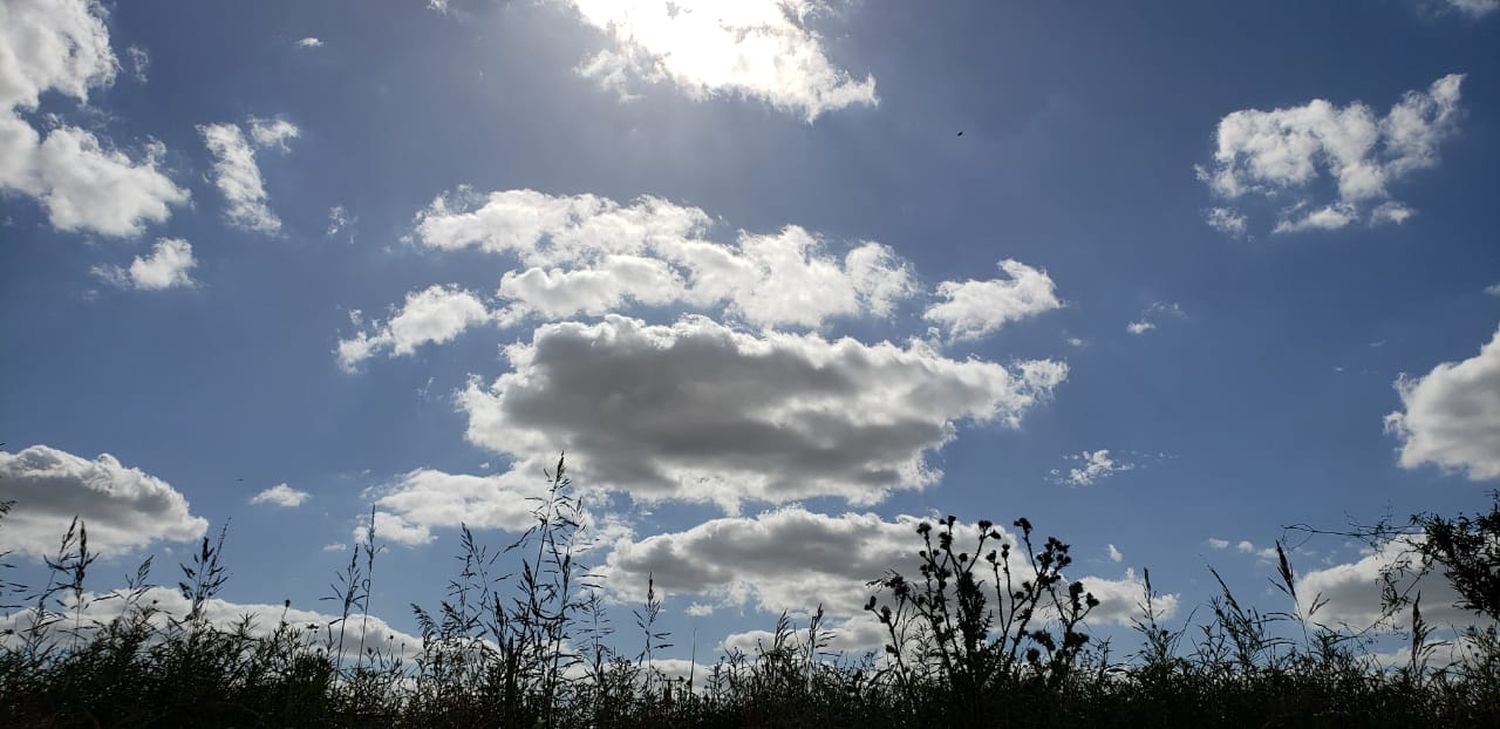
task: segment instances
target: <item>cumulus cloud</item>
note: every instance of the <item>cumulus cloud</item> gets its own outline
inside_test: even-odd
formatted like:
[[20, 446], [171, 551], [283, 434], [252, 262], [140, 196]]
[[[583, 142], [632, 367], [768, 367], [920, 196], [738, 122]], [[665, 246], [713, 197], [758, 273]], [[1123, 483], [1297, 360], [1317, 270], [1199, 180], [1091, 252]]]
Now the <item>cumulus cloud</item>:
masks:
[[310, 493], [292, 488], [286, 483], [280, 483], [258, 493], [249, 500], [251, 504], [267, 504], [290, 508], [298, 507], [311, 497]]
[[918, 517], [902, 516], [889, 522], [874, 514], [824, 515], [793, 507], [749, 517], [716, 518], [682, 531], [617, 543], [599, 570], [608, 577], [604, 582], [629, 600], [644, 592], [648, 574], [663, 595], [695, 595], [710, 598], [719, 604], [748, 605], [770, 612], [806, 612], [822, 604], [832, 614], [846, 616], [859, 614], [870, 592], [866, 582], [882, 577], [889, 568], [915, 571]]
[[54, 552], [75, 515], [87, 525], [90, 548], [105, 554], [123, 552], [148, 545], [154, 541], [189, 541], [203, 536], [208, 521], [191, 513], [187, 499], [168, 483], [136, 468], [126, 467], [108, 453], [91, 460], [43, 445], [35, 445], [14, 453], [0, 451], [0, 500], [17, 502], [0, 529], [0, 551], [12, 550], [39, 557]]
[[170, 207], [188, 201], [188, 191], [175, 185], [159, 167], [165, 148], [155, 141], [144, 144], [144, 152], [133, 157], [112, 147], [89, 131], [64, 124], [42, 134], [20, 115], [36, 109], [43, 94], [52, 90], [86, 103], [90, 89], [110, 86], [119, 69], [103, 19], [105, 12], [100, 4], [86, 0], [0, 0], [0, 101], [0, 192], [10, 191], [33, 198], [45, 209], [52, 227], [64, 231], [86, 231], [117, 237], [140, 235], [146, 223], [163, 222], [170, 216]]
[[274, 235], [280, 232], [282, 223], [269, 206], [269, 200], [255, 155], [255, 148], [274, 148], [285, 151], [287, 141], [300, 135], [300, 130], [293, 124], [283, 119], [268, 120], [252, 118], [249, 123], [250, 134], [248, 138], [240, 126], [232, 123], [201, 124], [197, 128], [214, 159], [214, 182], [229, 204], [225, 214], [231, 224], [242, 229]]
[[1219, 538], [1210, 538], [1206, 541], [1213, 549], [1227, 549], [1231, 543], [1227, 540]]
[[411, 355], [421, 344], [449, 342], [468, 328], [489, 321], [490, 315], [483, 302], [477, 295], [453, 286], [434, 285], [423, 290], [408, 293], [403, 305], [397, 308], [387, 321], [374, 323], [369, 331], [360, 330], [353, 338], [340, 341], [336, 351], [340, 365], [347, 370], [353, 370], [362, 362], [378, 352], [389, 351], [390, 356]]
[[504, 274], [497, 294], [508, 303], [498, 316], [503, 324], [513, 324], [528, 317], [550, 320], [614, 312], [626, 305], [660, 306], [676, 303], [699, 309], [722, 308], [731, 317], [761, 327], [792, 325], [814, 328], [833, 316], [890, 315], [895, 303], [917, 293], [910, 269], [885, 245], [863, 241], [840, 258], [813, 234], [794, 225], [773, 234], [740, 233], [734, 242], [722, 243], [706, 239], [712, 219], [702, 210], [647, 196], [625, 205], [594, 195], [556, 196], [525, 189], [493, 192], [483, 197], [461, 187], [456, 193], [441, 196], [416, 216], [414, 239], [422, 246], [445, 250], [469, 247], [516, 256], [527, 269]]
[[452, 474], [430, 469], [416, 469], [401, 476], [392, 483], [376, 490], [375, 497], [377, 538], [409, 546], [429, 543], [434, 540], [433, 529], [467, 526], [473, 529], [492, 529], [504, 531], [522, 531], [537, 523], [533, 513], [536, 501], [547, 494], [547, 483], [539, 476], [513, 472], [490, 476]]
[[1123, 553], [1118, 550], [1114, 544], [1107, 544], [1107, 553], [1110, 560], [1117, 563], [1122, 562], [1124, 557]]
[[1092, 452], [1084, 451], [1079, 454], [1068, 457], [1070, 461], [1079, 462], [1082, 466], [1069, 468], [1067, 474], [1063, 475], [1060, 469], [1053, 469], [1052, 476], [1059, 483], [1075, 486], [1091, 485], [1117, 473], [1129, 471], [1135, 468], [1134, 464], [1113, 460], [1108, 449], [1101, 449]]
[[182, 239], [160, 238], [147, 257], [136, 256], [129, 267], [113, 266], [100, 266], [92, 269], [93, 274], [115, 286], [140, 290], [159, 290], [177, 287], [193, 287], [197, 283], [191, 278], [190, 271], [197, 266], [190, 243]]
[[[1267, 111], [1254, 109], [1235, 111], [1225, 116], [1218, 125], [1213, 166], [1198, 168], [1198, 174], [1215, 196], [1228, 202], [1260, 196], [1283, 204], [1273, 233], [1339, 229], [1360, 221], [1372, 223], [1401, 223], [1415, 212], [1391, 198], [1389, 187], [1417, 170], [1433, 167], [1438, 163], [1438, 146], [1455, 131], [1463, 74], [1450, 74], [1439, 79], [1424, 91], [1409, 91], [1382, 117], [1358, 101], [1342, 107], [1318, 98], [1304, 105]], [[1209, 212], [1209, 225], [1236, 235], [1244, 233], [1244, 213], [1232, 207], [1218, 207]], [[1335, 190], [1334, 200], [1319, 201], [1317, 183], [1329, 179]]]
[[872, 74], [859, 81], [828, 59], [822, 37], [810, 27], [810, 21], [828, 10], [823, 0], [742, 0], [731, 4], [706, 0], [565, 0], [583, 21], [608, 35], [616, 43], [580, 64], [578, 72], [627, 97], [632, 83], [669, 81], [695, 100], [728, 93], [761, 100], [778, 109], [802, 115], [809, 123], [825, 112], [857, 104], [873, 106], [878, 103]]
[[503, 350], [513, 369], [488, 386], [473, 380], [458, 399], [469, 420], [467, 439], [522, 461], [560, 448], [578, 456], [579, 481], [629, 492], [637, 499], [673, 498], [716, 503], [733, 510], [742, 499], [782, 502], [819, 495], [839, 496], [859, 504], [875, 503], [895, 488], [921, 488], [939, 477], [924, 457], [951, 439], [959, 422], [997, 422], [1011, 427], [1067, 377], [1066, 364], [1048, 360], [1021, 362], [1009, 369], [993, 362], [946, 359], [921, 343], [867, 345], [848, 338], [831, 341], [815, 334], [746, 334], [702, 317], [687, 317], [669, 326], [649, 326], [638, 320], [612, 315], [597, 324], [561, 323], [538, 327], [529, 343], [516, 343]]
[[[600, 569], [608, 586], [630, 601], [643, 595], [648, 575], [662, 595], [700, 595], [722, 605], [751, 606], [765, 611], [807, 613], [821, 604], [832, 617], [860, 616], [871, 589], [867, 584], [893, 569], [915, 576], [921, 542], [915, 530], [922, 519], [904, 515], [888, 520], [873, 514], [826, 515], [791, 506], [752, 517], [728, 517], [711, 520], [682, 531], [617, 542]], [[1085, 577], [1079, 580], [1102, 601], [1092, 620], [1128, 624], [1142, 595], [1143, 584], [1129, 571], [1120, 579]], [[1168, 614], [1175, 611], [1177, 598], [1170, 594], [1157, 603]], [[975, 531], [973, 526], [959, 525], [954, 531], [967, 541]], [[1015, 539], [1001, 530], [1004, 541], [1014, 544]]]
[[[350, 659], [357, 659], [361, 646], [384, 655], [396, 655], [410, 661], [421, 651], [421, 638], [398, 631], [376, 615], [356, 616], [345, 625], [342, 646], [338, 644], [339, 630], [333, 623], [339, 616], [295, 608], [283, 604], [239, 603], [211, 597], [203, 605], [203, 616], [211, 624], [221, 629], [231, 629], [247, 616], [251, 617], [251, 635], [267, 636], [283, 622], [300, 630], [310, 646], [319, 647], [332, 644], [333, 650]], [[60, 611], [70, 620], [79, 618], [84, 636], [124, 614], [131, 601], [131, 592], [123, 589], [104, 593], [84, 593], [80, 610], [74, 612], [75, 598], [70, 594], [64, 595]], [[157, 586], [145, 589], [135, 599], [135, 605], [148, 606], [156, 612], [149, 620], [158, 630], [167, 630], [170, 620], [182, 621], [191, 612], [191, 602], [176, 589]], [[20, 628], [30, 622], [33, 613], [28, 609], [0, 616], [0, 635], [10, 636], [11, 641], [19, 640]]]
[[320, 48], [325, 44], [318, 38], [309, 36], [301, 39], [296, 42], [296, 45], [301, 48], [309, 49]]
[[[1364, 629], [1373, 626], [1398, 627], [1407, 615], [1386, 616], [1382, 611], [1383, 571], [1394, 566], [1399, 568], [1396, 574], [1402, 575], [1395, 585], [1398, 590], [1411, 596], [1421, 593], [1423, 618], [1435, 625], [1468, 625], [1476, 622], [1476, 616], [1455, 607], [1459, 597], [1439, 570], [1420, 575], [1403, 568], [1418, 566], [1410, 537], [1402, 537], [1388, 542], [1357, 560], [1305, 573], [1295, 580], [1300, 611], [1320, 624]], [[1315, 604], [1320, 605], [1315, 613], [1311, 610]]]
[[1054, 282], [1045, 272], [1008, 258], [997, 265], [1009, 278], [988, 280], [946, 281], [939, 284], [935, 294], [944, 301], [930, 306], [924, 313], [924, 318], [941, 326], [952, 340], [976, 339], [997, 331], [1005, 324], [1059, 308], [1063, 305], [1056, 295]]
[[1259, 548], [1252, 542], [1248, 540], [1242, 540], [1236, 546], [1236, 550], [1242, 554], [1253, 555], [1261, 559], [1271, 560], [1278, 557], [1277, 550], [1273, 547]]
[[1430, 463], [1446, 470], [1464, 471], [1469, 479], [1476, 481], [1500, 478], [1500, 330], [1475, 356], [1462, 361], [1441, 363], [1422, 377], [1401, 376], [1395, 383], [1403, 408], [1386, 415], [1385, 428], [1401, 441], [1400, 464], [1409, 469]]

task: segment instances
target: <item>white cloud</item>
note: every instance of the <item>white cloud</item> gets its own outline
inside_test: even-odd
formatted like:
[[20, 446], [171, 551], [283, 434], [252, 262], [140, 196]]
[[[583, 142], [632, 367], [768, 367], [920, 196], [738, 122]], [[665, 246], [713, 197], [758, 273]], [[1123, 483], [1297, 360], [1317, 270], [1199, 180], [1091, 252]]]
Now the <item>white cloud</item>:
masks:
[[309, 36], [301, 39], [296, 42], [296, 45], [301, 48], [310, 49], [323, 47], [324, 43], [319, 38]]
[[1235, 237], [1242, 237], [1247, 233], [1248, 227], [1247, 217], [1229, 208], [1215, 207], [1208, 209], [1205, 213], [1205, 220], [1211, 228]]
[[430, 469], [417, 469], [403, 475], [392, 483], [376, 490], [376, 528], [377, 538], [410, 546], [429, 543], [434, 539], [432, 529], [467, 526], [473, 529], [492, 529], [504, 531], [522, 531], [537, 523], [533, 513], [537, 499], [547, 495], [547, 485], [539, 473], [531, 474], [513, 472], [491, 476], [452, 474]]
[[1443, 0], [1449, 8], [1475, 18], [1486, 16], [1500, 8], [1500, 0]]
[[[1339, 229], [1361, 220], [1377, 223], [1401, 223], [1415, 212], [1390, 198], [1389, 186], [1416, 170], [1434, 167], [1438, 162], [1437, 148], [1455, 129], [1463, 74], [1450, 74], [1435, 81], [1426, 91], [1409, 91], [1381, 118], [1359, 101], [1341, 108], [1319, 98], [1300, 106], [1267, 111], [1252, 109], [1231, 112], [1220, 121], [1216, 135], [1217, 146], [1212, 169], [1198, 167], [1198, 175], [1220, 199], [1235, 201], [1252, 195], [1293, 202], [1282, 210], [1273, 233]], [[1232, 208], [1221, 207], [1212, 209], [1207, 220], [1214, 227], [1236, 235], [1243, 233], [1244, 214]], [[1315, 185], [1326, 178], [1334, 185], [1337, 199], [1318, 203]]]
[[161, 238], [154, 246], [151, 254], [144, 258], [136, 256], [128, 268], [117, 266], [99, 266], [91, 270], [95, 275], [116, 286], [141, 290], [160, 290], [177, 287], [193, 287], [197, 283], [190, 277], [190, 271], [197, 266], [190, 243], [181, 239]]
[[1101, 449], [1093, 452], [1084, 451], [1077, 455], [1069, 456], [1069, 460], [1082, 463], [1081, 467], [1070, 468], [1065, 478], [1057, 469], [1053, 471], [1058, 482], [1074, 486], [1092, 485], [1117, 473], [1133, 470], [1136, 466], [1130, 463], [1118, 462], [1111, 457], [1109, 449]]
[[[1359, 560], [1305, 573], [1295, 580], [1300, 610], [1306, 616], [1315, 603], [1325, 603], [1311, 616], [1315, 622], [1330, 626], [1349, 626], [1358, 630], [1381, 623], [1386, 627], [1398, 627], [1410, 613], [1398, 613], [1388, 622], [1382, 622], [1382, 571], [1393, 565], [1417, 565], [1409, 538], [1400, 538], [1387, 543]], [[1476, 616], [1454, 607], [1459, 597], [1439, 569], [1417, 579], [1407, 574], [1396, 583], [1397, 588], [1414, 596], [1419, 590], [1422, 598], [1421, 609], [1425, 620], [1436, 625], [1466, 625], [1476, 623]]]
[[1483, 292], [1489, 295], [1500, 297], [1500, 282], [1486, 287]]
[[1345, 227], [1356, 220], [1358, 215], [1357, 209], [1352, 204], [1333, 204], [1293, 217], [1294, 214], [1285, 215], [1278, 222], [1273, 230], [1274, 233], [1301, 232], [1311, 230], [1337, 230]]
[[[1089, 621], [1096, 624], [1105, 622], [1127, 627], [1133, 625], [1133, 621], [1142, 617], [1140, 604], [1144, 596], [1145, 582], [1136, 575], [1133, 569], [1127, 568], [1121, 578], [1087, 577], [1079, 578], [1086, 590], [1099, 599], [1100, 604], [1089, 616]], [[1180, 604], [1179, 594], [1171, 593], [1155, 595], [1153, 602], [1159, 619], [1165, 619], [1175, 615]]]
[[374, 323], [370, 332], [360, 330], [353, 338], [339, 341], [337, 352], [340, 366], [351, 371], [361, 362], [378, 352], [388, 350], [391, 356], [410, 355], [419, 346], [430, 343], [443, 343], [452, 340], [468, 328], [489, 321], [490, 315], [483, 302], [473, 293], [451, 286], [434, 285], [424, 290], [409, 292], [403, 305], [396, 309], [388, 321]]
[[1215, 550], [1226, 550], [1233, 546], [1237, 552], [1242, 554], [1253, 555], [1261, 559], [1273, 560], [1278, 558], [1275, 548], [1259, 548], [1252, 542], [1248, 540], [1242, 540], [1237, 543], [1222, 538], [1208, 538], [1206, 543]]
[[690, 617], [701, 617], [711, 615], [715, 610], [715, 606], [711, 604], [694, 602], [685, 607], [683, 612]]
[[1493, 337], [1474, 357], [1458, 362], [1442, 362], [1424, 376], [1414, 378], [1403, 375], [1394, 383], [1404, 407], [1385, 416], [1386, 429], [1401, 440], [1400, 465], [1409, 469], [1432, 463], [1446, 470], [1463, 471], [1474, 481], [1500, 478], [1500, 330]]
[[189, 192], [175, 185], [158, 167], [165, 150], [159, 143], [146, 142], [144, 153], [134, 158], [100, 141], [93, 133], [73, 126], [62, 125], [43, 135], [19, 115], [36, 109], [43, 94], [52, 90], [86, 103], [89, 90], [111, 85], [120, 66], [110, 47], [101, 5], [83, 0], [0, 0], [0, 101], [0, 192], [11, 191], [36, 199], [47, 212], [52, 227], [64, 231], [90, 231], [109, 236], [134, 236], [141, 233], [146, 223], [161, 222], [170, 217], [170, 206], [187, 202]]
[[[860, 616], [871, 589], [866, 584], [895, 568], [911, 577], [916, 575], [921, 541], [915, 530], [922, 518], [903, 515], [888, 521], [874, 514], [825, 515], [793, 506], [748, 517], [720, 517], [682, 531], [617, 542], [599, 570], [611, 590], [630, 602], [643, 596], [648, 574], [662, 595], [695, 595], [709, 598], [721, 605], [754, 607], [764, 611], [806, 613], [821, 604], [832, 617]], [[1128, 571], [1123, 579], [1079, 578], [1101, 601], [1091, 620], [1127, 624], [1142, 594], [1142, 584]], [[954, 531], [966, 544], [976, 532], [975, 526], [959, 524]], [[1169, 614], [1176, 610], [1177, 597], [1169, 594], [1158, 603]], [[1002, 539], [1013, 544], [1015, 540], [1001, 528]]]
[[1138, 320], [1129, 323], [1126, 328], [1127, 332], [1134, 335], [1140, 335], [1157, 329], [1161, 320], [1168, 318], [1183, 320], [1187, 319], [1187, 314], [1177, 303], [1154, 302], [1143, 310]]
[[1124, 555], [1112, 544], [1107, 544], [1108, 549], [1107, 551], [1109, 559], [1114, 562], [1118, 563], [1123, 561]]
[[[231, 602], [220, 598], [211, 598], [203, 605], [203, 615], [209, 623], [221, 629], [231, 629], [247, 615], [252, 618], [251, 631], [253, 635], [267, 635], [283, 622], [299, 629], [310, 646], [320, 647], [330, 640], [329, 627], [339, 616], [277, 604]], [[361, 646], [383, 655], [395, 654], [410, 662], [423, 646], [420, 638], [398, 631], [378, 616], [352, 616], [344, 629], [342, 652], [346, 660], [357, 660]], [[81, 611], [74, 612], [72, 595], [65, 596], [64, 611], [70, 622], [75, 616], [80, 620], [85, 636], [94, 629], [121, 616], [126, 608], [130, 592], [122, 589], [106, 593], [85, 593]], [[177, 589], [157, 586], [144, 589], [136, 604], [149, 607], [156, 612], [150, 621], [158, 630], [167, 629], [169, 619], [182, 620], [190, 613], [191, 603]], [[30, 610], [19, 610], [0, 617], [0, 634], [15, 636], [11, 631], [30, 622]], [[339, 628], [334, 626], [331, 633], [334, 651], [339, 651]]]
[[[826, 617], [818, 629], [824, 639], [820, 644], [825, 652], [855, 655], [870, 651], [879, 651], [888, 639], [885, 628], [865, 614], [842, 620], [830, 620]], [[720, 649], [727, 654], [738, 651], [752, 659], [775, 645], [776, 637], [773, 632], [765, 630], [751, 630], [728, 634], [720, 643]], [[806, 622], [794, 622], [794, 632], [789, 638], [784, 636], [784, 644], [799, 650], [806, 645], [808, 637]]]
[[504, 274], [498, 293], [508, 304], [498, 317], [507, 326], [529, 317], [551, 320], [616, 312], [628, 304], [655, 306], [677, 303], [700, 309], [723, 308], [729, 316], [762, 327], [785, 325], [816, 327], [832, 316], [889, 315], [896, 302], [917, 293], [909, 268], [887, 246], [865, 241], [838, 258], [814, 235], [794, 225], [773, 234], [740, 233], [733, 243], [717, 243], [704, 238], [712, 219], [702, 210], [647, 196], [626, 205], [593, 195], [554, 196], [526, 189], [494, 192], [482, 197], [462, 187], [453, 194], [441, 196], [417, 215], [414, 236], [420, 245], [443, 250], [469, 247], [515, 255], [527, 269]]
[[820, 602], [833, 615], [847, 616], [859, 614], [870, 592], [865, 584], [895, 567], [915, 573], [920, 542], [915, 530], [921, 519], [904, 515], [889, 522], [874, 514], [823, 515], [792, 507], [748, 517], [729, 517], [710, 520], [685, 530], [617, 543], [598, 571], [606, 576], [605, 584], [631, 601], [644, 592], [648, 574], [662, 595], [699, 595], [724, 605], [753, 606], [769, 612], [814, 610]]
[[335, 543], [331, 543], [322, 547], [321, 551], [326, 552], [344, 552], [348, 550], [348, 545], [341, 542], [337, 542]]
[[148, 74], [150, 67], [151, 59], [148, 51], [140, 46], [132, 45], [126, 48], [126, 56], [130, 62], [131, 74], [138, 83], [146, 83], [148, 79]]
[[1005, 279], [954, 281], [944, 281], [937, 286], [936, 295], [946, 301], [930, 306], [924, 313], [924, 318], [943, 327], [951, 340], [975, 339], [995, 332], [1008, 322], [1016, 321], [1062, 307], [1056, 295], [1054, 282], [1045, 272], [1008, 258], [997, 265], [1009, 276]]
[[1370, 214], [1371, 224], [1391, 223], [1399, 225], [1417, 214], [1415, 210], [1395, 201], [1387, 201], [1377, 206]]
[[1278, 558], [1277, 551], [1273, 548], [1259, 548], [1252, 542], [1248, 540], [1242, 540], [1236, 546], [1236, 550], [1242, 554], [1253, 555], [1261, 559], [1272, 560]]
[[273, 147], [283, 152], [288, 151], [287, 141], [300, 137], [300, 128], [285, 119], [261, 119], [252, 117], [249, 121], [250, 137], [257, 148], [267, 149]]
[[298, 507], [311, 497], [310, 493], [292, 488], [286, 483], [280, 483], [258, 493], [250, 499], [250, 504], [269, 504], [289, 508]]
[[777, 109], [802, 114], [809, 123], [825, 112], [856, 104], [877, 105], [874, 76], [859, 81], [829, 60], [821, 36], [810, 27], [810, 21], [828, 10], [822, 0], [742, 0], [730, 3], [707, 0], [567, 0], [583, 21], [613, 38], [616, 48], [603, 50], [579, 66], [579, 73], [625, 95], [631, 83], [670, 81], [692, 98], [701, 99], [725, 93], [761, 99]]
[[268, 198], [253, 149], [239, 126], [232, 123], [216, 123], [197, 127], [214, 159], [214, 181], [228, 204], [226, 215], [232, 225], [247, 230], [275, 235], [281, 231], [281, 221], [268, 206]]
[[191, 514], [187, 500], [168, 483], [136, 468], [127, 467], [107, 453], [90, 460], [44, 445], [34, 445], [14, 454], [0, 451], [0, 499], [17, 502], [0, 529], [0, 551], [11, 550], [40, 557], [55, 552], [75, 515], [87, 525], [90, 548], [101, 553], [116, 553], [143, 547], [156, 540], [187, 541], [202, 537], [207, 527], [207, 521]]
[[330, 208], [328, 214], [328, 225], [325, 233], [325, 237], [333, 237], [348, 230], [348, 240], [351, 244], [354, 239], [353, 227], [358, 221], [357, 217], [350, 215], [343, 205], [337, 205]]
[[638, 320], [612, 315], [597, 324], [561, 323], [538, 327], [530, 343], [516, 343], [503, 350], [513, 369], [486, 388], [475, 379], [459, 397], [469, 419], [469, 441], [513, 456], [520, 463], [560, 449], [576, 456], [580, 482], [629, 492], [637, 499], [673, 498], [716, 503], [731, 510], [743, 499], [782, 502], [819, 495], [839, 496], [860, 504], [875, 503], [892, 489], [925, 487], [939, 476], [924, 458], [952, 438], [959, 422], [997, 422], [1016, 428], [1025, 412], [1048, 396], [1066, 377], [1067, 365], [1049, 360], [1022, 362], [1010, 369], [987, 361], [946, 359], [922, 343], [866, 345], [851, 339], [829, 341], [815, 334], [745, 334], [702, 317], [687, 317], [669, 326], [649, 326]]

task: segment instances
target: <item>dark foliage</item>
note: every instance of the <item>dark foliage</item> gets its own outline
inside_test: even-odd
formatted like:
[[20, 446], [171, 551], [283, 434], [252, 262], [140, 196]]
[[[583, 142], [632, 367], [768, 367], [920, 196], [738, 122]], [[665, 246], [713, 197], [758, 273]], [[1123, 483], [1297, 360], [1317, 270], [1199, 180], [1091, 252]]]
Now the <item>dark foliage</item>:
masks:
[[[1031, 523], [1018, 518], [1014, 538], [984, 520], [965, 528], [953, 517], [917, 528], [917, 575], [890, 573], [874, 581], [866, 610], [886, 635], [883, 651], [855, 657], [827, 652], [832, 639], [819, 606], [802, 625], [786, 614], [751, 656], [734, 650], [705, 670], [671, 678], [658, 669], [657, 653], [672, 644], [658, 622], [664, 603], [652, 579], [633, 620], [641, 649], [620, 654], [601, 587], [578, 558], [586, 553], [579, 505], [559, 460], [530, 531], [495, 553], [462, 528], [458, 572], [436, 607], [413, 606], [422, 641], [407, 654], [370, 636], [369, 598], [379, 549], [373, 515], [361, 543], [329, 592], [338, 614], [317, 625], [289, 621], [289, 602], [274, 627], [214, 616], [215, 598], [229, 577], [222, 560], [225, 534], [203, 541], [182, 568], [177, 590], [188, 609], [172, 615], [148, 599], [149, 561], [123, 589], [98, 596], [83, 588], [92, 561], [85, 524], [75, 522], [47, 563], [51, 579], [39, 590], [0, 582], [0, 595], [15, 605], [0, 653], [0, 725], [22, 727], [912, 727], [1323, 727], [1500, 726], [1500, 645], [1494, 630], [1470, 632], [1467, 660], [1438, 662], [1417, 594], [1398, 605], [1409, 612], [1410, 656], [1404, 668], [1380, 666], [1360, 633], [1335, 631], [1316, 622], [1317, 595], [1300, 604], [1292, 564], [1278, 543], [1278, 588], [1294, 607], [1265, 614], [1239, 601], [1223, 581], [1202, 622], [1163, 626], [1161, 602], [1146, 571], [1135, 627], [1141, 647], [1123, 659], [1112, 658], [1109, 644], [1089, 636], [1088, 616], [1099, 603], [1079, 582], [1067, 580], [1070, 546], [1050, 536], [1038, 544]], [[1471, 611], [1495, 617], [1496, 512], [1476, 517], [1417, 516], [1417, 555], [1442, 568]], [[114, 601], [108, 621], [85, 620], [103, 601]], [[498, 558], [506, 553], [518, 571], [497, 575]]]

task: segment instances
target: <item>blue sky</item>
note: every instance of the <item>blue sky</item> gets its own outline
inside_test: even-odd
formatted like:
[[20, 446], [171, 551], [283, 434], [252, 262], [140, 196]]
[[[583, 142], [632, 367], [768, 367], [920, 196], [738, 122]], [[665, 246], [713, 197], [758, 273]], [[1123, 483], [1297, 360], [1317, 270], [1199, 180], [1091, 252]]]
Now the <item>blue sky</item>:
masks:
[[[105, 6], [76, 0], [2, 0], [0, 67], [0, 295], [0, 497], [19, 501], [0, 539], [33, 575], [39, 543], [83, 511], [107, 548], [102, 573], [123, 575], [152, 552], [163, 584], [186, 543], [231, 519], [229, 602], [316, 604], [373, 502], [388, 540], [371, 609], [410, 632], [406, 604], [439, 599], [464, 520], [495, 545], [507, 542], [544, 463], [565, 447], [603, 542], [591, 555], [628, 603], [649, 570], [668, 591], [668, 627], [708, 643], [771, 623], [768, 611], [844, 603], [882, 556], [909, 547], [907, 518], [946, 513], [1007, 523], [1021, 515], [1075, 545], [1076, 572], [1107, 596], [1101, 629], [1127, 622], [1143, 566], [1186, 613], [1210, 595], [1207, 563], [1258, 596], [1281, 525], [1480, 509], [1500, 475], [1500, 210], [1499, 11], [1494, 0], [1368, 0], [1352, 3], [903, 3], [771, 0], [735, 4], [634, 2], [174, 3]], [[1371, 557], [1328, 540], [1297, 554], [1309, 583], [1354, 600], [1373, 589]], [[874, 555], [838, 568], [793, 548], [799, 538]]]

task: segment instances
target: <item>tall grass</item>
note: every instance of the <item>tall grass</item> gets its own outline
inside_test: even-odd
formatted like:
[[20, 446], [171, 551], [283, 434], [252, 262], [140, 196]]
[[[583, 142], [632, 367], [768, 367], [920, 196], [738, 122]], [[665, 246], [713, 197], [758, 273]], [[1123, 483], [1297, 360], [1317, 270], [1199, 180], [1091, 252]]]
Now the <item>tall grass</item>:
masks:
[[[176, 589], [187, 609], [168, 612], [151, 600], [149, 559], [122, 589], [96, 596], [84, 587], [92, 562], [85, 524], [75, 521], [46, 563], [48, 579], [39, 589], [0, 582], [0, 602], [14, 611], [0, 651], [0, 725], [23, 727], [354, 727], [619, 727], [700, 726], [991, 727], [1500, 726], [1500, 645], [1493, 630], [1472, 632], [1466, 660], [1440, 661], [1418, 597], [1393, 607], [1408, 610], [1408, 659], [1393, 668], [1375, 660], [1367, 634], [1327, 627], [1317, 620], [1320, 600], [1298, 594], [1294, 566], [1279, 542], [1276, 585], [1289, 607], [1265, 613], [1241, 601], [1215, 571], [1219, 594], [1180, 626], [1167, 626], [1149, 571], [1145, 573], [1135, 626], [1138, 648], [1120, 657], [1089, 632], [1088, 617], [1100, 601], [1065, 574], [1072, 562], [1069, 545], [1053, 537], [1040, 539], [1027, 519], [1016, 519], [1014, 539], [984, 520], [965, 528], [953, 517], [920, 525], [913, 536], [917, 573], [874, 576], [866, 612], [886, 635], [882, 650], [855, 656], [833, 653], [821, 605], [802, 624], [785, 613], [752, 652], [729, 651], [704, 672], [669, 678], [656, 660], [675, 640], [659, 625], [664, 603], [652, 578], [627, 630], [617, 632], [609, 614], [616, 606], [582, 560], [588, 538], [563, 460], [559, 460], [529, 530], [497, 551], [461, 528], [456, 574], [435, 604], [412, 603], [421, 643], [406, 649], [370, 638], [372, 580], [381, 550], [373, 513], [360, 543], [324, 598], [338, 608], [331, 618], [311, 624], [292, 620], [289, 602], [275, 625], [217, 619], [210, 608], [228, 578], [222, 558], [227, 531], [203, 540], [180, 569]], [[89, 618], [98, 603], [111, 600], [108, 620]], [[501, 575], [496, 566], [505, 554], [518, 569]]]

